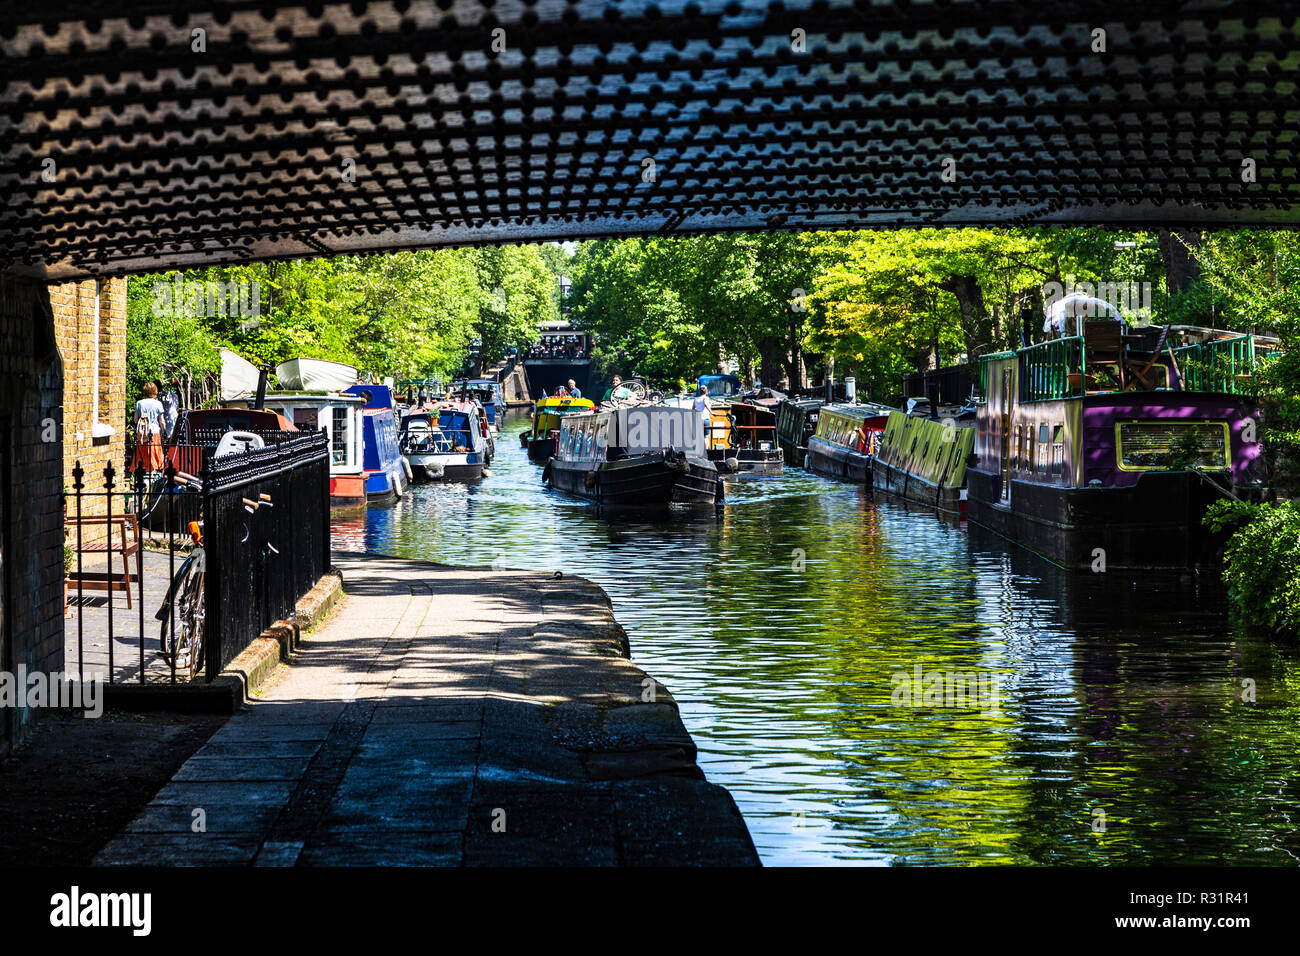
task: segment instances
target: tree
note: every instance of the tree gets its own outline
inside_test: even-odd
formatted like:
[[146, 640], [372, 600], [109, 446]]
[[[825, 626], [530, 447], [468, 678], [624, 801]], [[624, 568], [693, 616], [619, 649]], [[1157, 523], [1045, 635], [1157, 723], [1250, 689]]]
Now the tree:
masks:
[[476, 270], [479, 290], [477, 318], [474, 325], [479, 341], [479, 368], [485, 368], [501, 357], [509, 346], [524, 347], [538, 340], [538, 327], [541, 322], [558, 318], [557, 282], [536, 246], [497, 246], [470, 250], [469, 257]]

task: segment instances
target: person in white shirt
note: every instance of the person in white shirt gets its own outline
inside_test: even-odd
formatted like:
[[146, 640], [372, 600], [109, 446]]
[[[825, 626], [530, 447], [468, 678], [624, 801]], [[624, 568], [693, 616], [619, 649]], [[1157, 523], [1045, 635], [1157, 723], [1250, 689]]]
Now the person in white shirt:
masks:
[[165, 412], [163, 404], [157, 400], [157, 387], [150, 381], [143, 388], [143, 396], [135, 405], [136, 441], [132, 470], [138, 465], [146, 471], [153, 472], [163, 469], [163, 454], [161, 436], [162, 424]]
[[711, 422], [711, 402], [708, 395], [708, 391], [706, 386], [700, 385], [696, 396], [693, 401], [693, 407], [699, 414], [707, 430]]

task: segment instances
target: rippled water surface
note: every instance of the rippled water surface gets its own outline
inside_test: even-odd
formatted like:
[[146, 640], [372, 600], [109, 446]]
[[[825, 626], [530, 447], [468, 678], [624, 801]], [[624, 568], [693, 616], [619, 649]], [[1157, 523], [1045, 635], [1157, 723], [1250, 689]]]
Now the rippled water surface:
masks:
[[[546, 491], [516, 439], [528, 420], [517, 416], [502, 430], [492, 476], [478, 485], [420, 486], [397, 506], [335, 523], [335, 545], [451, 563], [489, 564], [580, 574], [604, 586], [630, 638], [635, 661], [672, 690], [699, 749], [702, 769], [735, 796], [766, 864], [1192, 863], [1294, 864], [1300, 860], [1300, 670], [1295, 649], [1249, 636], [1231, 624], [1217, 579], [1066, 574], [984, 532], [946, 526], [929, 515], [793, 469], [778, 478], [730, 479], [725, 509], [671, 524], [601, 517], [588, 504]], [[894, 675], [919, 668], [995, 675], [996, 707], [897, 706]]]

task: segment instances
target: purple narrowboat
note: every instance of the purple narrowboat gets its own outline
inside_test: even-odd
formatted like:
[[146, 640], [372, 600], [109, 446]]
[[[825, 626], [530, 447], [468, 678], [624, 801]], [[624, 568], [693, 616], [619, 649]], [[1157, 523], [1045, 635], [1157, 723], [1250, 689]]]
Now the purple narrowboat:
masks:
[[1275, 342], [1262, 336], [1188, 327], [1149, 326], [1128, 331], [1121, 322], [1109, 318], [1081, 321], [1078, 333], [1014, 351], [983, 356], [980, 365], [975, 444], [967, 469], [970, 519], [1066, 568], [1098, 570], [1180, 569], [1217, 563], [1222, 544], [1201, 521], [1210, 502], [1229, 495], [1249, 500], [1261, 494], [1264, 478], [1255, 407], [1249, 395], [1256, 363], [1266, 360]]

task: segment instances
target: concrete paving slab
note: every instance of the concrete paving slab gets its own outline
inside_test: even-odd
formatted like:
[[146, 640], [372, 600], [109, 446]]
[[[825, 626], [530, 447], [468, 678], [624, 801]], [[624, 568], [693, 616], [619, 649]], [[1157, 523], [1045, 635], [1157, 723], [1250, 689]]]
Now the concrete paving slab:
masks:
[[[577, 578], [553, 579], [533, 573], [440, 566], [373, 555], [338, 556], [347, 592], [266, 694], [228, 722], [103, 852], [97, 862], [109, 865], [158, 864], [303, 866], [320, 865], [757, 865], [752, 840], [728, 793], [703, 781], [694, 749], [667, 688], [655, 683], [656, 701], [641, 700], [648, 677], [627, 658], [627, 639], [601, 589]], [[190, 832], [195, 807], [206, 812], [208, 833]]]

